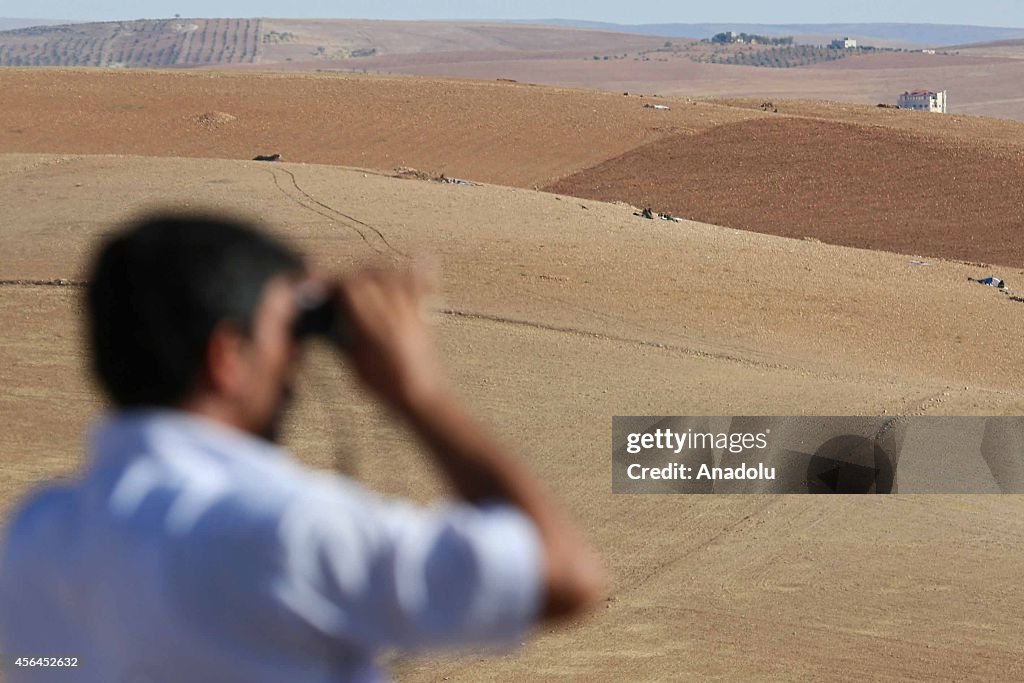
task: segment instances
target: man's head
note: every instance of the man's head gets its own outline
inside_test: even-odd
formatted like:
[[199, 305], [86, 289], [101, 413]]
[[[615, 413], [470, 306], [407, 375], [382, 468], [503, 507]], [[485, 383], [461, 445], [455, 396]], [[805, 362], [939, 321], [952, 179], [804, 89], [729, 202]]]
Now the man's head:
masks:
[[265, 438], [275, 438], [284, 406], [289, 398], [297, 350], [290, 331], [296, 314], [295, 287], [304, 270], [302, 261], [294, 252], [251, 226], [232, 220], [205, 215], [156, 215], [128, 227], [105, 243], [95, 261], [88, 286], [87, 303], [93, 367], [102, 386], [119, 408], [168, 407], [199, 411]]

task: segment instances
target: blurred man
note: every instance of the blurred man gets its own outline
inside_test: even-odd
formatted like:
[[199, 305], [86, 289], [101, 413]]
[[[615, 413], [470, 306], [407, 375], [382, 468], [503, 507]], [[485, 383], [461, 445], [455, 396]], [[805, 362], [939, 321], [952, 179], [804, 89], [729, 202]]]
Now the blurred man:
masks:
[[[87, 466], [77, 481], [45, 488], [20, 505], [9, 527], [0, 574], [0, 632], [10, 681], [171, 682], [309, 682], [381, 680], [373, 659], [382, 648], [517, 645], [536, 620], [577, 614], [599, 598], [603, 577], [589, 549], [539, 481], [478, 428], [446, 386], [422, 312], [424, 281], [415, 274], [367, 269], [334, 282], [312, 279], [297, 254], [251, 227], [213, 217], [168, 215], [145, 220], [107, 241], [95, 262], [86, 297], [93, 370], [115, 407], [92, 433]], [[381, 498], [349, 479], [304, 468], [274, 444], [302, 351], [296, 322], [309, 287], [332, 292], [332, 313], [347, 324], [344, 356], [369, 388], [414, 427], [460, 501], [428, 510]], [[15, 666], [15, 658], [63, 658], [60, 667]]]

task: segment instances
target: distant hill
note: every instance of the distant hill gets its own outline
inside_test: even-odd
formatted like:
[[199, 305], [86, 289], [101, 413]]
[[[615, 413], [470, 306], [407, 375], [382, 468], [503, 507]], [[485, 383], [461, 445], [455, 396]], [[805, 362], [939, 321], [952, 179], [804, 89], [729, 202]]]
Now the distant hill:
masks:
[[663, 39], [635, 34], [509, 23], [342, 20], [232, 19], [163, 19], [28, 27], [0, 32], [0, 66], [70, 66], [171, 67], [234, 66], [256, 63], [314, 70], [318, 68], [364, 68], [370, 59], [406, 58], [415, 61], [427, 53], [443, 60], [462, 59], [499, 54], [524, 59], [556, 56], [560, 58], [624, 58], [624, 54], [663, 47]]
[[[685, 45], [727, 30], [769, 36], [793, 36], [798, 45], [821, 45], [841, 36], [850, 36], [878, 48], [987, 44], [1024, 39], [1024, 29], [920, 24], [795, 24], [781, 25], [708, 23], [629, 25], [557, 19], [525, 22], [471, 21], [445, 22], [417, 21], [250, 19], [174, 19], [58, 24], [52, 21], [25, 19], [0, 19], [0, 66], [203, 67], [260, 64], [303, 69], [402, 69], [419, 63], [506, 59], [518, 52], [516, 59], [667, 59], [667, 54], [653, 54], [652, 50], [680, 50]], [[751, 63], [741, 55], [716, 55], [712, 62], [741, 65]], [[804, 64], [808, 60], [779, 58], [779, 63]], [[689, 58], [706, 61], [712, 56], [689, 54]]]
[[0, 31], [4, 31], [24, 28], [36, 26], [57, 25], [70, 23], [69, 22], [53, 20], [16, 18], [8, 18], [0, 17]]
[[241, 64], [255, 61], [261, 41], [261, 21], [257, 19], [168, 19], [36, 26], [0, 32], [0, 66], [95, 66], [138, 67], [200, 66], [216, 64]]
[[1024, 40], [1018, 39], [1014, 40], [1004, 40], [952, 46], [944, 49], [948, 51], [955, 51], [959, 54], [1006, 59], [1024, 59]]
[[557, 19], [550, 19], [529, 22], [557, 26], [585, 28], [650, 35], [699, 39], [706, 38], [723, 31], [732, 31], [771, 36], [791, 35], [796, 36], [854, 36], [890, 42], [925, 46], [958, 45], [983, 42], [1024, 39], [1024, 28], [1010, 28], [929, 24], [875, 23], [819, 24], [767, 24], [713, 23], [691, 24], [677, 23], [632, 25]]

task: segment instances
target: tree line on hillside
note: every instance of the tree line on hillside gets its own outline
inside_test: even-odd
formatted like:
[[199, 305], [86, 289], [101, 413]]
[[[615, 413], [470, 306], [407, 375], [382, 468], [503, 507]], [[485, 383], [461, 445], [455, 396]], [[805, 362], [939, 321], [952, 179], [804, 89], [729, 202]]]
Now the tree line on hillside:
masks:
[[723, 32], [714, 35], [710, 38], [710, 42], [714, 44], [725, 44], [740, 43], [766, 45], [791, 45], [795, 42], [793, 36], [781, 37], [773, 37], [756, 34], [739, 33], [731, 32]]
[[811, 65], [817, 63], [841, 59], [847, 56], [850, 51], [807, 45], [775, 47], [770, 49], [742, 51], [729, 54], [713, 54], [706, 60], [711, 63], [772, 68], [788, 68]]

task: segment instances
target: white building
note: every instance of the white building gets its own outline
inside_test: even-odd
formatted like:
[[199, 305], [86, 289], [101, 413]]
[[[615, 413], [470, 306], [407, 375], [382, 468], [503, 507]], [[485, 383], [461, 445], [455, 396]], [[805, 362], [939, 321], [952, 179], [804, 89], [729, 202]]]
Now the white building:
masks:
[[832, 41], [829, 47], [833, 49], [857, 49], [857, 40], [847, 37], [840, 39], [836, 39]]
[[945, 90], [937, 92], [920, 90], [906, 92], [899, 96], [898, 104], [902, 108], [941, 113], [947, 113], [948, 109], [947, 92]]

